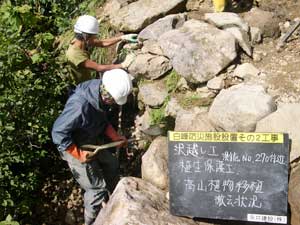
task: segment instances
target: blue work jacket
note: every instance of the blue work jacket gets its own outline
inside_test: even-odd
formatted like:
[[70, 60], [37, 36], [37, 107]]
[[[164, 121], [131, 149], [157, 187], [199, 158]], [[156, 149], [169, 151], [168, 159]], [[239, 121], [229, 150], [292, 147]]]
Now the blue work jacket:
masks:
[[103, 105], [100, 93], [100, 88], [101, 80], [97, 79], [93, 79], [82, 83], [77, 86], [73, 94], [69, 98], [66, 103], [64, 109], [60, 115], [56, 120], [53, 126], [52, 131], [52, 137], [54, 144], [56, 144], [59, 151], [65, 151], [70, 145], [75, 144], [79, 146], [86, 144], [96, 144], [103, 134], [108, 123], [106, 112], [101, 105]]

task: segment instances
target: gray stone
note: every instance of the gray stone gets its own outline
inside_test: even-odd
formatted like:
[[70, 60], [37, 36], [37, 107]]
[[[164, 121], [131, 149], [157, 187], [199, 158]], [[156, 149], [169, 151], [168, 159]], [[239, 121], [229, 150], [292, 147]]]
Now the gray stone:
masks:
[[238, 27], [227, 27], [229, 28], [224, 28], [224, 30], [232, 34], [236, 39], [239, 45], [244, 51], [247, 55], [251, 57], [252, 55], [252, 48], [250, 40], [248, 33], [247, 33], [243, 30]]
[[116, 15], [119, 10], [123, 7], [133, 2], [137, 1], [139, 0], [110, 0], [106, 2], [102, 11], [101, 10], [102, 14], [99, 16], [104, 17], [109, 17], [111, 15]]
[[244, 18], [245, 21], [252, 27], [256, 27], [260, 29], [262, 33], [263, 37], [265, 37], [276, 38], [280, 36], [280, 29], [279, 25], [280, 19], [272, 12], [264, 11], [258, 8], [252, 8], [249, 12], [245, 13]]
[[254, 66], [250, 63], [246, 63], [239, 65], [234, 71], [233, 76], [240, 78], [245, 79], [249, 76], [253, 76], [255, 77], [259, 75], [260, 71]]
[[149, 83], [145, 83], [140, 85], [139, 88], [140, 92], [139, 93], [139, 99], [146, 105], [154, 107], [162, 105], [164, 101], [168, 94], [168, 93], [162, 81], [154, 81], [156, 82]]
[[222, 77], [218, 76], [219, 77], [215, 77], [207, 82], [207, 87], [210, 89], [216, 90], [220, 90], [224, 88], [224, 81]]
[[201, 222], [197, 222], [191, 219], [171, 215], [169, 211], [169, 202], [164, 191], [160, 189], [148, 182], [138, 178], [130, 177], [121, 179], [106, 206], [101, 210], [96, 219], [94, 225], [124, 225], [133, 224], [140, 225], [144, 224], [151, 225], [167, 224], [178, 225], [208, 225], [208, 223]]
[[185, 0], [170, 0], [166, 1], [156, 0], [140, 0], [129, 4], [122, 7], [117, 10], [106, 12], [109, 16], [109, 20], [112, 25], [116, 27], [120, 30], [124, 32], [137, 32], [141, 30], [158, 19], [166, 15], [173, 13], [182, 12], [185, 6]]
[[[196, 92], [203, 98], [214, 98], [216, 95], [216, 91], [212, 89], [210, 89], [206, 86], [204, 87], [200, 87], [196, 89]], [[224, 81], [222, 77], [221, 80], [222, 78], [223, 88], [224, 86]]]
[[257, 122], [277, 109], [274, 101], [271, 96], [267, 94], [262, 86], [258, 85], [250, 85], [240, 84], [227, 89], [223, 89], [220, 93], [215, 99], [212, 104], [209, 111], [209, 118], [213, 125], [219, 130], [231, 131], [236, 132], [251, 132], [255, 130], [256, 124]]
[[235, 39], [232, 35], [225, 31], [220, 30], [213, 26], [204, 22], [194, 20], [186, 21], [183, 26], [176, 30], [172, 30], [161, 35], [158, 42], [162, 48], [164, 53], [171, 61], [174, 69], [188, 81], [194, 83], [202, 83], [208, 81], [216, 75], [235, 59], [237, 55]]
[[206, 13], [205, 16], [205, 20], [213, 24], [219, 28], [223, 29], [233, 27], [237, 27], [241, 28], [244, 32], [248, 33], [249, 29], [249, 28], [248, 24], [241, 19], [238, 14], [234, 13], [226, 12], [222, 12], [220, 13]]
[[155, 55], [147, 53], [145, 54], [138, 54], [135, 59], [130, 65], [128, 69], [129, 73], [131, 74], [136, 78], [141, 78], [152, 79], [150, 80], [156, 79], [162, 76], [172, 69], [172, 66], [170, 61], [166, 57], [159, 55]]
[[180, 105], [177, 100], [176, 98], [172, 97], [168, 102], [165, 110], [165, 114], [166, 116], [170, 116], [174, 118], [176, 118], [179, 112], [186, 112]]
[[255, 27], [250, 27], [251, 45], [252, 43], [252, 45], [256, 44], [261, 43], [263, 39], [261, 30], [259, 28]]
[[155, 41], [148, 40], [148, 41], [143, 42], [143, 46], [141, 50], [143, 54], [144, 53], [150, 53], [156, 55], [162, 55], [163, 57], [163, 52], [161, 48], [157, 42]]
[[294, 104], [288, 104], [284, 105], [271, 114], [261, 120], [257, 123], [256, 132], [284, 132], [289, 134], [289, 138], [292, 140], [291, 147], [290, 158], [290, 162], [292, 162], [300, 157], [300, 134], [299, 130], [300, 126], [300, 122], [299, 118], [300, 112], [300, 103], [296, 103]]
[[138, 38], [138, 39], [143, 41], [146, 40], [156, 40], [164, 33], [171, 30], [176, 29], [182, 26], [187, 19], [187, 15], [185, 14], [177, 14], [173, 15], [169, 15], [165, 17], [158, 20], [152, 24], [151, 24], [145, 28], [139, 33]]
[[177, 83], [176, 86], [176, 90], [184, 92], [185, 91], [189, 90], [190, 88], [188, 85], [188, 84], [185, 78], [181, 77]]
[[232, 34], [236, 39], [238, 42], [240, 47], [245, 51], [248, 56], [252, 56], [252, 49], [250, 41], [249, 32], [249, 28], [248, 24], [243, 21], [239, 16], [238, 14], [226, 12], [222, 12], [224, 13], [209, 13], [205, 14], [205, 20], [221, 29], [225, 30]]
[[205, 131], [207, 132], [212, 131], [216, 131], [216, 130], [210, 122], [208, 118], [207, 112], [197, 112], [199, 113], [191, 112], [185, 112], [187, 113], [183, 113], [179, 114], [176, 118], [175, 125], [175, 131]]
[[142, 158], [142, 164], [141, 168], [142, 172], [142, 179], [143, 179], [151, 183], [157, 187], [161, 189], [166, 190], [168, 189], [168, 164], [167, 166], [168, 158], [168, 145], [167, 138], [165, 137], [157, 137], [157, 138], [153, 140], [151, 144]]

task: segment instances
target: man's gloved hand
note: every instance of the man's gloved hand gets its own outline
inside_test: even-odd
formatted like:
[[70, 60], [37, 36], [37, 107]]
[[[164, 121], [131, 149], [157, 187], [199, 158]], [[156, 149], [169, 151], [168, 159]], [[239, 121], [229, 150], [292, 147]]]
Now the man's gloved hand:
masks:
[[70, 154], [75, 158], [79, 160], [82, 163], [86, 163], [91, 161], [92, 159], [93, 161], [93, 157], [89, 157], [92, 153], [93, 152], [85, 151], [79, 148], [74, 144], [70, 146], [69, 146], [66, 151]]
[[136, 56], [134, 55], [136, 54], [130, 53], [132, 54], [128, 54], [125, 59], [121, 64], [124, 69], [127, 69], [131, 64], [134, 60]]
[[120, 136], [115, 130], [111, 124], [107, 125], [105, 132], [105, 135], [111, 139], [113, 141], [118, 141], [122, 140], [124, 142], [122, 143], [118, 146], [116, 147], [126, 147], [128, 143], [127, 138], [123, 136]]
[[122, 35], [121, 38], [121, 40], [124, 40], [131, 43], [137, 43], [138, 42], [137, 37], [139, 35], [135, 34], [125, 34], [127, 35]]

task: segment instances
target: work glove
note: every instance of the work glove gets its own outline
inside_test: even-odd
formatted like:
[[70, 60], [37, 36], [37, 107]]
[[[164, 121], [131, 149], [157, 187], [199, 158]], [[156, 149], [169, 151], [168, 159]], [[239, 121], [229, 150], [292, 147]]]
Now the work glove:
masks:
[[105, 132], [104, 132], [106, 136], [110, 138], [113, 141], [122, 141], [120, 140], [124, 141], [118, 146], [116, 147], [126, 147], [128, 143], [127, 138], [123, 136], [120, 136], [115, 130], [111, 124], [110, 124], [108, 125], [107, 126]]
[[139, 35], [135, 34], [125, 34], [127, 35], [122, 35], [121, 38], [121, 40], [124, 40], [131, 43], [137, 43], [138, 42], [137, 37]]
[[131, 65], [134, 60], [136, 56], [132, 53], [130, 54], [128, 54], [125, 59], [121, 64], [121, 66], [125, 69], [126, 69]]
[[70, 154], [75, 158], [79, 160], [81, 163], [85, 163], [89, 162], [94, 159], [93, 158], [92, 155], [93, 155], [92, 152], [86, 151], [83, 150], [79, 148], [74, 144], [70, 146], [69, 146], [66, 151]]

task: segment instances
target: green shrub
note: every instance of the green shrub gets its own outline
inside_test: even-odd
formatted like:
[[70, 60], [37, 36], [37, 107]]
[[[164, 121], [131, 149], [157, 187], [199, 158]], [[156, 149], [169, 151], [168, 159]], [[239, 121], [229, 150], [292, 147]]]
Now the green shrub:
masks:
[[166, 82], [167, 91], [170, 93], [174, 92], [176, 89], [177, 84], [180, 78], [180, 75], [174, 70], [173, 70], [167, 75], [166, 79], [165, 84]]
[[50, 158], [54, 160], [57, 153], [52, 144], [50, 132], [54, 121], [62, 109], [65, 100], [67, 83], [64, 79], [68, 73], [64, 63], [61, 59], [61, 52], [55, 48], [55, 37], [71, 28], [71, 16], [77, 16], [83, 13], [86, 6], [79, 5], [83, 1], [73, 0], [62, 1], [56, 0], [16, 0], [14, 1], [1, 1], [0, 10], [0, 108], [0, 221], [4, 220], [8, 214], [18, 217], [30, 215], [33, 204], [36, 200], [31, 196], [39, 190], [39, 186], [43, 181], [44, 173], [51, 172], [51, 168], [44, 168], [44, 159]]

